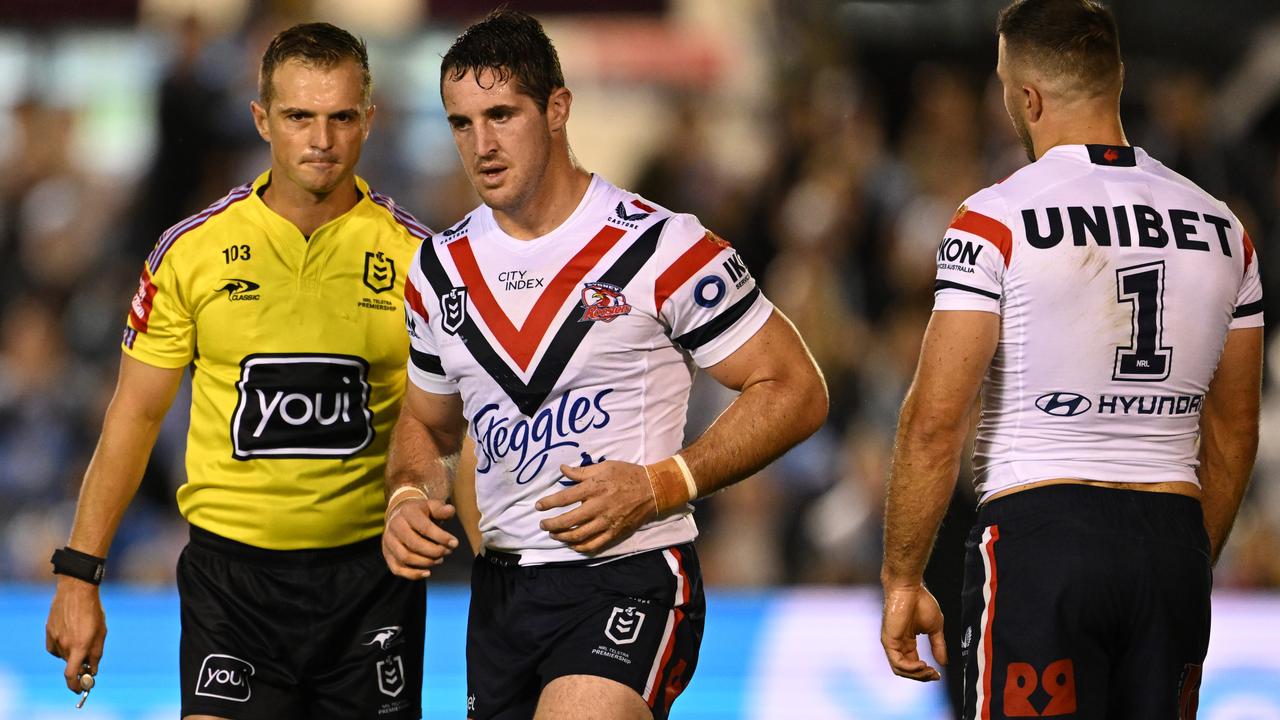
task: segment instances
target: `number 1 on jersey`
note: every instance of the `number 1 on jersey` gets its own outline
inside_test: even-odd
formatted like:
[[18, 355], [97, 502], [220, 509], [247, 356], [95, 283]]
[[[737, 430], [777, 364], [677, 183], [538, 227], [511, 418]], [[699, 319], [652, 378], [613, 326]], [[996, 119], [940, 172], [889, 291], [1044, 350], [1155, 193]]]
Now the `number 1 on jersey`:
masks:
[[1117, 269], [1117, 302], [1133, 304], [1131, 345], [1117, 347], [1113, 380], [1136, 381], [1160, 381], [1168, 378], [1171, 364], [1172, 348], [1163, 346], [1164, 317], [1163, 294], [1165, 279], [1165, 262], [1160, 261]]

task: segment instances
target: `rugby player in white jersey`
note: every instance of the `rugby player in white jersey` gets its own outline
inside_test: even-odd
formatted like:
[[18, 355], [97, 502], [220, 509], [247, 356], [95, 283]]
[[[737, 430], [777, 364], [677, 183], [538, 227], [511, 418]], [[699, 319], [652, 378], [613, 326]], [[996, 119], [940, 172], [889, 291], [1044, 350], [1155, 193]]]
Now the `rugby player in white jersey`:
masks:
[[[701, 226], [696, 218], [663, 209], [580, 168], [570, 154], [566, 133], [571, 103], [553, 46], [534, 17], [502, 10], [465, 30], [443, 59], [441, 93], [462, 163], [484, 204], [419, 250], [405, 288], [412, 351], [403, 425], [431, 436], [425, 455], [394, 448], [388, 469], [391, 498], [383, 548], [392, 571], [408, 578], [423, 577], [454, 543], [432, 520], [448, 514], [449, 467], [468, 425], [477, 448], [476, 487], [484, 551], [474, 564], [468, 636], [468, 713], [471, 718], [665, 718], [696, 667], [705, 605], [692, 541], [697, 534], [688, 503], [754, 473], [821, 426], [828, 406], [824, 383], [794, 327], [765, 299], [731, 246]], [[740, 395], [699, 439], [682, 448], [688, 394], [695, 365]]]
[[957, 474], [971, 409], [981, 389], [981, 416], [973, 455], [980, 510], [968, 543], [962, 616], [965, 719], [1069, 715], [1075, 718], [1193, 718], [1209, 634], [1211, 567], [1228, 535], [1251, 471], [1257, 443], [1263, 320], [1257, 257], [1247, 234], [1226, 206], [1126, 142], [1118, 113], [1123, 72], [1116, 27], [1108, 10], [1088, 0], [1021, 0], [1000, 14], [998, 68], [1007, 109], [1033, 164], [967, 199], [939, 245], [935, 309], [924, 339], [917, 373], [902, 409], [886, 509], [882, 643], [894, 673], [923, 681], [939, 677], [916, 651], [916, 634], [928, 633], [936, 661], [946, 664], [941, 613], [920, 577]]

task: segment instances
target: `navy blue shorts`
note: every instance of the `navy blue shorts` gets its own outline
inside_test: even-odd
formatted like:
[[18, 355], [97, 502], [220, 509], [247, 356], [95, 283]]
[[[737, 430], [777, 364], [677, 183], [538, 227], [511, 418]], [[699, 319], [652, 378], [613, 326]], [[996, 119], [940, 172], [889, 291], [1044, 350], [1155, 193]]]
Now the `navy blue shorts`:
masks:
[[1199, 501], [1181, 495], [1059, 484], [1004, 496], [983, 506], [967, 542], [965, 579], [962, 600], [962, 651], [965, 719], [1059, 717], [1078, 720], [1167, 718], [1185, 720], [1195, 717], [1202, 664], [1207, 650], [1210, 626], [1211, 560]]
[[555, 678], [570, 675], [591, 675], [611, 679], [634, 689], [652, 709], [655, 720], [664, 720], [695, 671], [703, 632], [705, 605], [698, 559], [691, 543], [650, 551], [596, 565], [569, 563], [519, 567], [518, 556], [490, 551], [474, 560], [467, 643], [468, 717], [478, 720], [527, 720], [533, 716], [542, 689]]
[[392, 576], [381, 554], [379, 537], [331, 549], [276, 551], [249, 546], [191, 526], [191, 540], [179, 559], [177, 580], [181, 606], [180, 672], [183, 715], [205, 714], [240, 720], [286, 720], [312, 718], [420, 719], [426, 584]]

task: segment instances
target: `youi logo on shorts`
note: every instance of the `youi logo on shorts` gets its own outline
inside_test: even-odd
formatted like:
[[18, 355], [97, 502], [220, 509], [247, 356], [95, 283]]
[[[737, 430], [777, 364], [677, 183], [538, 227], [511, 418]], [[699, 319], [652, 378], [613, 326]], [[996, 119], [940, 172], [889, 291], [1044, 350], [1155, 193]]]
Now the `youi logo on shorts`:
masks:
[[571, 392], [563, 393], [555, 405], [543, 408], [534, 417], [515, 420], [497, 414], [501, 407], [495, 403], [485, 404], [471, 419], [471, 428], [482, 456], [475, 471], [486, 474], [499, 461], [507, 462], [509, 456], [514, 456], [514, 476], [517, 484], [526, 484], [535, 478], [545, 466], [552, 451], [562, 448], [579, 448], [580, 444], [575, 438], [590, 430], [598, 430], [607, 426], [611, 419], [610, 413], [604, 408], [603, 399], [615, 389], [607, 388], [599, 391], [592, 397], [580, 395], [575, 398]]
[[242, 359], [240, 380], [236, 384], [239, 399], [231, 421], [233, 456], [240, 460], [264, 457], [348, 457], [368, 446], [374, 435], [369, 401], [368, 363], [357, 356], [329, 354], [253, 354]]
[[246, 661], [230, 655], [220, 654], [209, 654], [204, 658], [197, 680], [195, 695], [240, 702], [247, 702], [251, 696], [250, 678], [255, 672], [254, 666]]

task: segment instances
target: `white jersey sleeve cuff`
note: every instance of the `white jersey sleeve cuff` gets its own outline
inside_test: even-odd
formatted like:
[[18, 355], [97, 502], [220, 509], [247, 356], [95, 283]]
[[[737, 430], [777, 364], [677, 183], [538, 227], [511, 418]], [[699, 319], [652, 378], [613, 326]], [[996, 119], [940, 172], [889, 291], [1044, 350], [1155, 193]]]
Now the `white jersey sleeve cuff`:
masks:
[[760, 292], [756, 299], [745, 313], [727, 330], [711, 341], [693, 351], [692, 356], [699, 367], [709, 367], [723, 361], [737, 350], [759, 331], [772, 314], [774, 305]]
[[1001, 301], [997, 298], [992, 298], [976, 293], [963, 290], [947, 289], [936, 292], [933, 311], [981, 311], [988, 312], [998, 315], [1002, 313]]
[[455, 381], [423, 371], [410, 362], [408, 366], [408, 376], [415, 386], [427, 392], [442, 395], [453, 395], [459, 393], [459, 388]]

